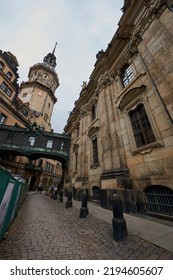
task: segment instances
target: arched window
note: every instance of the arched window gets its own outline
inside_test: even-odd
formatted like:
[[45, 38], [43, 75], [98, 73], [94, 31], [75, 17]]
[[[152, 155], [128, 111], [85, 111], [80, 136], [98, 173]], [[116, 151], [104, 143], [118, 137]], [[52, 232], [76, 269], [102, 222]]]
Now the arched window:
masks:
[[27, 139], [29, 140], [29, 145], [32, 146], [34, 145], [35, 141], [35, 137], [31, 136]]
[[62, 142], [61, 145], [60, 149], [63, 150], [64, 148], [64, 142]]
[[53, 141], [52, 140], [48, 140], [47, 142], [47, 146], [45, 147], [49, 148], [52, 148], [53, 144]]
[[123, 86], [125, 87], [132, 81], [134, 77], [133, 73], [129, 64], [125, 65], [121, 72], [121, 78]]
[[93, 194], [92, 196], [92, 200], [96, 201], [100, 201], [101, 197], [101, 191], [99, 187], [97, 186], [93, 186], [92, 190]]

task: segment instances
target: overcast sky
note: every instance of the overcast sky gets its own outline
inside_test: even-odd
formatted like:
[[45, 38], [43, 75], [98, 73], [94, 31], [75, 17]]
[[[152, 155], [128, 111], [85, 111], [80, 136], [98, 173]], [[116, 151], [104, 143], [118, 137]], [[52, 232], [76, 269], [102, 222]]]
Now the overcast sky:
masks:
[[19, 83], [28, 79], [29, 68], [38, 62], [42, 62], [46, 54], [52, 52], [56, 41], [58, 44], [55, 53], [57, 60], [56, 70], [59, 77], [60, 85], [55, 93], [58, 100], [54, 108], [51, 123], [55, 132], [62, 132], [68, 118], [69, 112], [73, 109], [75, 100], [78, 99], [83, 80], [88, 82], [96, 61], [96, 55], [101, 49], [105, 50], [108, 44], [111, 40], [117, 28], [117, 25], [121, 17], [122, 13], [121, 9], [124, 2], [123, 0], [24, 0], [0, 0], [0, 49], [3, 51], [11, 51], [16, 57], [19, 64]]

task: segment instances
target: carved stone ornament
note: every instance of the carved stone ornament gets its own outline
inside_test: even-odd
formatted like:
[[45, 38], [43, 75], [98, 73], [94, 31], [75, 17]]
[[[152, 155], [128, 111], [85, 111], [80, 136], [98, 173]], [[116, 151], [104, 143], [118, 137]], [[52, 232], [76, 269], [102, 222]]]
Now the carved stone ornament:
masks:
[[80, 119], [88, 114], [87, 107], [85, 104], [84, 106], [81, 107], [83, 108], [81, 108], [79, 117]]
[[36, 122], [32, 123], [34, 124], [29, 123], [31, 124], [26, 125], [26, 130], [25, 128], [24, 133], [27, 132], [31, 132], [35, 134], [38, 134], [42, 132], [43, 130], [43, 129], [39, 124], [38, 126]]
[[132, 46], [136, 46], [140, 43], [142, 35], [148, 27], [155, 17], [159, 16], [162, 12], [167, 3], [167, 0], [159, 0], [155, 3], [151, 3], [151, 1], [145, 1], [145, 5], [147, 6], [145, 17], [141, 18], [141, 20], [138, 25], [134, 28], [130, 41], [130, 42]]
[[114, 79], [110, 74], [106, 73], [107, 74], [102, 75], [99, 81], [98, 82], [96, 90], [96, 94], [97, 93], [101, 92], [101, 90], [109, 85], [111, 85], [113, 83]]

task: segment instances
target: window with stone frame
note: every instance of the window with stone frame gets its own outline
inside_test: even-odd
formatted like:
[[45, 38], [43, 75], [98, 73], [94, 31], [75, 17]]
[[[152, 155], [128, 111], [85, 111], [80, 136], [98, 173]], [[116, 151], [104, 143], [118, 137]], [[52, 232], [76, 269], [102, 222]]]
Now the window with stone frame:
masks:
[[98, 150], [97, 137], [96, 137], [92, 140], [93, 150], [93, 165], [97, 164], [98, 162]]
[[76, 150], [75, 155], [75, 172], [77, 170], [78, 166], [78, 152]]
[[91, 121], [94, 121], [96, 118], [96, 107], [94, 104], [91, 109]]
[[88, 132], [88, 134], [87, 134], [90, 139], [90, 168], [97, 168], [95, 167], [99, 166], [99, 149], [98, 142], [99, 132], [99, 128], [98, 123], [94, 122], [94, 125], [91, 126]]
[[152, 143], [156, 141], [151, 125], [149, 120], [145, 109], [143, 104], [139, 104], [136, 109], [135, 109], [129, 113], [129, 115], [133, 132], [135, 141], [136, 143], [136, 147], [138, 148], [148, 144]]
[[5, 82], [2, 82], [2, 84], [0, 86], [3, 91], [10, 97], [12, 95], [12, 91]]
[[0, 112], [0, 124], [3, 124], [7, 118], [5, 115]]
[[49, 148], [52, 148], [53, 144], [53, 141], [52, 140], [48, 140], [47, 142], [47, 146], [45, 147]]
[[78, 139], [79, 135], [80, 130], [79, 125], [76, 130], [76, 135]]
[[156, 147], [162, 146], [163, 142], [157, 126], [150, 107], [150, 103], [148, 101], [147, 92], [147, 88], [144, 84], [139, 87], [136, 87], [131, 89], [122, 96], [119, 102], [118, 107], [123, 114], [121, 118], [125, 120], [125, 125], [127, 129], [128, 138], [124, 137], [125, 141], [130, 144], [132, 155], [139, 153], [147, 151]]
[[6, 76], [10, 81], [12, 77], [12, 74], [9, 70], [6, 74]]
[[126, 64], [123, 68], [121, 72], [120, 78], [121, 76], [122, 85], [125, 87], [132, 81], [134, 77], [133, 73], [129, 64]]
[[29, 144], [30, 146], [34, 146], [35, 141], [35, 137], [31, 136], [28, 138]]
[[5, 66], [3, 62], [1, 60], [0, 62], [0, 69], [3, 69]]
[[74, 172], [77, 172], [78, 166], [78, 153], [79, 145], [78, 144], [74, 144], [73, 148], [74, 156]]

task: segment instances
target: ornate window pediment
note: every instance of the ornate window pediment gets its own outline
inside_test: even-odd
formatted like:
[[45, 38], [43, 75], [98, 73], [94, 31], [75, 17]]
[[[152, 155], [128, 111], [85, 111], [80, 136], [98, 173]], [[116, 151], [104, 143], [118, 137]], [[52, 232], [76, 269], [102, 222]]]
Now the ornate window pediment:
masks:
[[125, 120], [130, 143], [132, 150], [132, 154], [148, 152], [153, 148], [162, 145], [162, 142], [156, 125], [148, 102], [147, 96], [145, 94], [146, 88], [145, 84], [140, 86], [132, 89], [124, 93], [121, 98], [119, 102], [118, 107], [123, 113]]
[[124, 108], [128, 107], [129, 103], [130, 104], [145, 91], [146, 87], [145, 85], [141, 85], [140, 87], [136, 87], [130, 90], [124, 94], [118, 103], [118, 107], [120, 110], [124, 110]]
[[74, 144], [73, 149], [74, 152], [77, 152], [79, 148], [79, 144]]
[[91, 127], [88, 132], [88, 136], [89, 138], [93, 138], [97, 133], [99, 129], [99, 127], [97, 126], [95, 127]]

